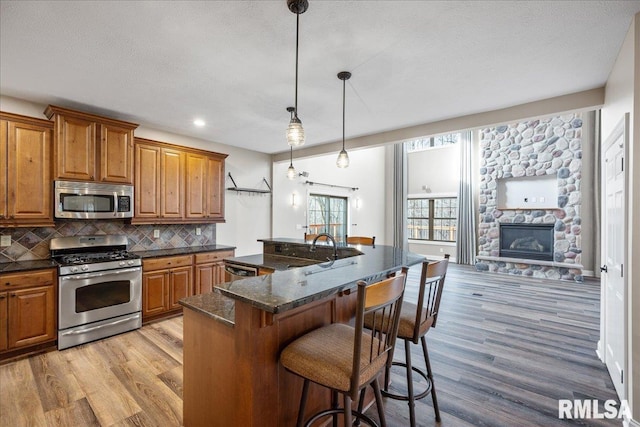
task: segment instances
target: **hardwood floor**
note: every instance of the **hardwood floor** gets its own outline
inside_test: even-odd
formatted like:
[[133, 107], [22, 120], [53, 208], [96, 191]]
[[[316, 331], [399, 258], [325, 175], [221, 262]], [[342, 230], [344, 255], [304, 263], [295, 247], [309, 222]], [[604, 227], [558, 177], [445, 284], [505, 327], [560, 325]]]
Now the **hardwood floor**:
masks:
[[[558, 420], [558, 399], [598, 399], [601, 408], [606, 400], [616, 398], [608, 373], [594, 353], [599, 333], [599, 283], [594, 281], [578, 284], [475, 272], [471, 267], [453, 265], [449, 267], [438, 325], [427, 334], [427, 338], [442, 420], [439, 424], [435, 422], [430, 396], [416, 403], [416, 414], [418, 426], [487, 426], [622, 425], [618, 420]], [[139, 330], [58, 352], [54, 351], [0, 366], [0, 426], [178, 426], [182, 419], [182, 317], [176, 317], [145, 326]], [[408, 426], [408, 410], [406, 402], [384, 399], [388, 426]], [[410, 272], [406, 298], [415, 299], [420, 267], [413, 267]], [[414, 365], [423, 366], [420, 346], [412, 346]], [[401, 371], [392, 380], [400, 387], [407, 384]], [[396, 358], [404, 354], [403, 343], [399, 342]], [[375, 419], [375, 407], [367, 412]]]

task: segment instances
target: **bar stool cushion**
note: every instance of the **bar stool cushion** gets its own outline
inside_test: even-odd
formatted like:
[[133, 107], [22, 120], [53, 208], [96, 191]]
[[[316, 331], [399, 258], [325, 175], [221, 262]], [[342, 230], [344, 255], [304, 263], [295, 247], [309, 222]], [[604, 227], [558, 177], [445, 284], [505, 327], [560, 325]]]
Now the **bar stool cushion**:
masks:
[[[355, 329], [348, 325], [339, 323], [335, 323], [320, 328], [304, 335], [287, 346], [281, 355], [281, 361], [284, 367], [302, 377], [314, 382], [339, 391], [348, 392], [350, 388], [350, 380], [352, 376], [353, 363], [354, 337]], [[360, 386], [370, 383], [385, 365], [387, 357], [377, 357], [369, 364], [369, 355], [363, 351], [361, 355], [361, 365]], [[364, 333], [362, 348], [370, 348], [372, 336]], [[378, 345], [378, 339], [374, 338], [374, 346]]]
[[[416, 318], [417, 307], [415, 304], [405, 301], [403, 301], [402, 309], [401, 310], [398, 337], [404, 339], [413, 340]], [[423, 336], [429, 329], [432, 325], [434, 320], [433, 316], [427, 316], [427, 310], [423, 308], [420, 319], [425, 319], [420, 323], [418, 337]]]

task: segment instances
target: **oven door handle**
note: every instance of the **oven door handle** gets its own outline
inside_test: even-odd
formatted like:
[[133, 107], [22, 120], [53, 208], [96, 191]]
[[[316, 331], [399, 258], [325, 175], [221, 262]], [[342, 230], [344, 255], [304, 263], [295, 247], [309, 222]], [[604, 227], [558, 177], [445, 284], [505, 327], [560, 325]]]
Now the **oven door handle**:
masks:
[[69, 276], [65, 276], [61, 277], [61, 280], [83, 280], [85, 279], [101, 277], [109, 275], [130, 273], [135, 272], [141, 271], [141, 267], [136, 267], [132, 268], [118, 270], [112, 270], [104, 272], [94, 273], [88, 273], [79, 275]]
[[140, 314], [136, 314], [133, 316], [129, 317], [105, 324], [100, 325], [93, 327], [77, 330], [79, 329], [67, 331], [59, 334], [63, 336], [72, 335], [77, 335], [82, 334], [107, 327], [108, 327], [134, 320], [140, 317]]

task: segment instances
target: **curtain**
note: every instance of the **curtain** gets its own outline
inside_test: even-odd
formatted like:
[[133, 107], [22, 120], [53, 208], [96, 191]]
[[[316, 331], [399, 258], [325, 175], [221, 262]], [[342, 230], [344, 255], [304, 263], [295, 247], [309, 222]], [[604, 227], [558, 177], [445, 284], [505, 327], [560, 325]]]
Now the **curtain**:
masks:
[[404, 143], [399, 143], [394, 145], [393, 192], [393, 226], [394, 246], [408, 251], [407, 226], [407, 151]]
[[460, 177], [458, 197], [457, 245], [456, 262], [460, 264], [474, 265], [476, 252], [476, 216], [474, 206], [474, 192], [476, 171], [474, 169], [472, 136], [471, 132], [464, 132], [460, 142]]

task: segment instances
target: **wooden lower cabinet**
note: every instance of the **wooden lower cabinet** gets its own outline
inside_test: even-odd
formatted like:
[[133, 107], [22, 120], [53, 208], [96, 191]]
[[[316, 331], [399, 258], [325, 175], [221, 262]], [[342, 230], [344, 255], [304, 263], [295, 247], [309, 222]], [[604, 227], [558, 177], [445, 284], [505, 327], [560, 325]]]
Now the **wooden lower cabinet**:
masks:
[[175, 313], [180, 311], [181, 307], [178, 302], [182, 298], [193, 295], [193, 276], [192, 271], [193, 255], [147, 259], [143, 260], [143, 281], [142, 288], [143, 296], [142, 307], [143, 321], [149, 320], [153, 318]]
[[213, 290], [214, 285], [226, 282], [223, 258], [234, 257], [234, 250], [229, 251], [221, 251], [195, 254], [195, 285], [194, 294], [200, 294], [214, 291]]
[[0, 353], [21, 349], [27, 349], [32, 346], [55, 341], [57, 328], [56, 292], [57, 286], [56, 280], [57, 274], [55, 269], [51, 269], [0, 275]]

